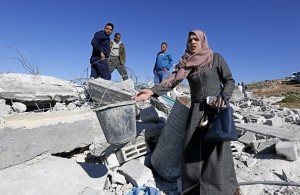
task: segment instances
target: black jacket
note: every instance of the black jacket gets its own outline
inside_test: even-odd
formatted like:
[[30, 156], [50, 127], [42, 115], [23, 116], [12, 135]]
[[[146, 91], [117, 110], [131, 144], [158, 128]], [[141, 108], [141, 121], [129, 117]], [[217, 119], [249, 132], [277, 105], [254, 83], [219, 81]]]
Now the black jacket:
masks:
[[105, 30], [102, 30], [95, 33], [93, 39], [91, 40], [91, 44], [93, 48], [92, 55], [90, 59], [91, 64], [92, 63], [96, 61], [101, 59], [100, 57], [100, 53], [103, 52], [105, 56], [105, 58], [108, 58], [110, 53], [110, 39], [109, 35], [108, 35], [103, 31]]

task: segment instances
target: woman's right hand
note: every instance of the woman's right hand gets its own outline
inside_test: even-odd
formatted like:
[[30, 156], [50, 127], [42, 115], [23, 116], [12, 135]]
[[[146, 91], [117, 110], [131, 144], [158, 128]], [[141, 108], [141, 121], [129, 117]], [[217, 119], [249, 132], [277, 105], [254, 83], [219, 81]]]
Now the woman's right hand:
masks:
[[[209, 106], [210, 104], [211, 108], [218, 108], [218, 105], [217, 97], [213, 97], [213, 99], [211, 101], [207, 102]], [[219, 106], [221, 109], [224, 105], [225, 104], [223, 99], [224, 98], [220, 97], [220, 106]]]
[[133, 100], [140, 102], [138, 101], [143, 101], [147, 100], [154, 94], [151, 90], [147, 89], [143, 89], [139, 91], [137, 95], [136, 93], [135, 97], [134, 95], [132, 99], [135, 99]]

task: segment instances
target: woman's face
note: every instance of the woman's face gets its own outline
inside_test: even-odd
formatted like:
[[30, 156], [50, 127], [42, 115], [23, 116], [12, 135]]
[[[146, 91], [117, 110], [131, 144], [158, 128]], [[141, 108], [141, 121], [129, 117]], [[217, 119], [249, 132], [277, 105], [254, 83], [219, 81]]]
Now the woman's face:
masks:
[[198, 37], [193, 33], [191, 33], [188, 40], [188, 48], [191, 53], [192, 54], [196, 54], [194, 53], [199, 52], [202, 48], [201, 42], [200, 41]]

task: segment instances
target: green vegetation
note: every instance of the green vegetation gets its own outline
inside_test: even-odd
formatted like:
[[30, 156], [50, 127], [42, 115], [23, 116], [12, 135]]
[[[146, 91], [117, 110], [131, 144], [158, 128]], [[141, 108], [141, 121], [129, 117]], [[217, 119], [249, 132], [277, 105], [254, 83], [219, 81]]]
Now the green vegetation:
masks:
[[269, 88], [272, 84], [272, 82], [268, 80], [264, 81], [258, 82], [247, 84], [247, 89], [250, 91], [255, 91], [264, 89]]
[[282, 95], [286, 98], [281, 101], [277, 103], [282, 107], [293, 108], [300, 108], [300, 92], [288, 92], [290, 93], [286, 93]]

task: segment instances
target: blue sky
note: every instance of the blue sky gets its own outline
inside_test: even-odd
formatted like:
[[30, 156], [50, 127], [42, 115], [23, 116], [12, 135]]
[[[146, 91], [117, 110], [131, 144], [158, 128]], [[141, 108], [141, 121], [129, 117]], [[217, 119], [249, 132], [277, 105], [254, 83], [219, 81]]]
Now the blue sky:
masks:
[[[2, 58], [21, 57], [15, 50], [5, 46], [11, 46], [20, 50], [32, 64], [38, 67], [41, 75], [46, 75], [68, 80], [72, 80], [82, 77], [87, 77], [86, 69], [90, 67], [89, 60], [92, 49], [90, 42], [95, 32], [104, 28], [105, 23], [112, 22], [115, 26], [112, 38], [115, 32], [120, 32], [127, 51], [127, 61], [126, 66], [132, 70], [140, 82], [152, 81], [153, 77], [152, 71], [156, 55], [160, 48], [160, 44], [164, 41], [168, 42], [169, 50], [177, 63], [184, 52], [188, 32], [195, 29], [205, 30], [211, 49], [215, 52], [221, 53], [229, 66], [237, 83], [242, 81], [248, 83], [255, 81], [268, 80], [282, 78], [294, 71], [300, 71], [300, 0], [253, 0], [249, 1], [237, 0], [211, 0], [207, 1], [195, 0], [186, 1], [174, 0], [116, 0], [112, 1], [94, 0], [85, 1], [73, 0], [11, 0], [1, 2], [0, 15], [0, 73], [10, 72], [27, 73], [19, 61]], [[120, 76], [116, 70], [113, 74], [113, 80], [120, 80]]]

